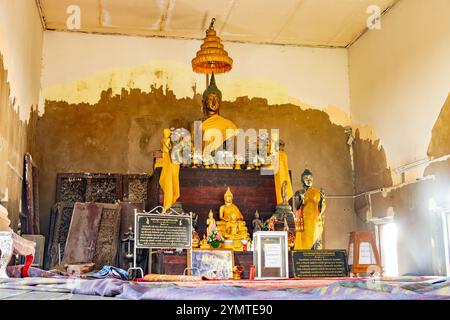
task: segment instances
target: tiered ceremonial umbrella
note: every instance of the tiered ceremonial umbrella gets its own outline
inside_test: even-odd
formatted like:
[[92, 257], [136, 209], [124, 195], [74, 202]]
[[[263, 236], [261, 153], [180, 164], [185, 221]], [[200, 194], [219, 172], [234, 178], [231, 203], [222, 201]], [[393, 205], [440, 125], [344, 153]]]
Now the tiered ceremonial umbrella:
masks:
[[228, 55], [227, 50], [226, 52], [220, 38], [217, 35], [214, 26], [215, 18], [213, 18], [209, 27], [206, 31], [206, 36], [200, 50], [197, 52], [196, 56], [192, 61], [192, 67], [194, 72], [198, 73], [202, 73], [207, 75], [214, 73], [224, 73], [230, 71], [232, 68], [233, 61]]

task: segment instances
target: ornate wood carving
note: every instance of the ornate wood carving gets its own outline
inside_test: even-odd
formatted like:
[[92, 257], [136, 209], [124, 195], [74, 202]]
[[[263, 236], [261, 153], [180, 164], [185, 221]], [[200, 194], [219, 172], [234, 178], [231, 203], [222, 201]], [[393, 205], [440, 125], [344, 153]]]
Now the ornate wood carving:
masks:
[[93, 262], [95, 263], [97, 268], [101, 268], [105, 265], [115, 265], [117, 252], [119, 245], [119, 239], [121, 216], [121, 207], [117, 204], [99, 204], [102, 208], [100, 223]]
[[102, 206], [95, 203], [75, 203], [72, 218], [62, 261], [63, 264], [67, 264], [91, 262], [93, 261], [102, 213]]

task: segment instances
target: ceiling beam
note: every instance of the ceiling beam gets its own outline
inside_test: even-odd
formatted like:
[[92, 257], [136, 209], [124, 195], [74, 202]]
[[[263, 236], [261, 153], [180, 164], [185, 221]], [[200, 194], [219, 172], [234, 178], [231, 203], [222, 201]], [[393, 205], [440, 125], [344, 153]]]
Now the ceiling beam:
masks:
[[[367, 26], [363, 31], [358, 34], [350, 43], [345, 46], [345, 48], [349, 48], [361, 38], [365, 33], [369, 31], [369, 29]], [[384, 10], [381, 14], [380, 19], [391, 10], [394, 6], [398, 4], [401, 0], [395, 0], [395, 2], [394, 2]]]
[[35, 3], [37, 8], [41, 23], [42, 27], [44, 31], [48, 29], [47, 28], [45, 18], [42, 7], [41, 2], [40, 0], [35, 0]]
[[[46, 31], [51, 31], [73, 33], [93, 34], [98, 35], [107, 35], [131, 37], [150, 38], [158, 38], [180, 40], [191, 40], [202, 41], [205, 39], [202, 37], [198, 37], [170, 36], [164, 35], [138, 34], [119, 32], [116, 31], [112, 32], [88, 31], [86, 30], [71, 30], [56, 28], [49, 28], [47, 27]], [[226, 43], [252, 44], [261, 45], [279, 46], [294, 47], [315, 48], [338, 49], [344, 49], [347, 47], [344, 45], [341, 46], [337, 45], [336, 46], [330, 45], [321, 45], [299, 44], [290, 44], [273, 42], [261, 41], [253, 41], [231, 40], [224, 40], [222, 37], [221, 42]]]

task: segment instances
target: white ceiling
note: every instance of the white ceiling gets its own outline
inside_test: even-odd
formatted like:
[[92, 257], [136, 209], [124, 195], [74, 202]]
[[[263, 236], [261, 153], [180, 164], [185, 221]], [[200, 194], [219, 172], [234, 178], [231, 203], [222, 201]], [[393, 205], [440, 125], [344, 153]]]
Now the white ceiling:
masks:
[[81, 32], [182, 38], [191, 39], [202, 39], [212, 17], [216, 18], [215, 28], [223, 41], [329, 47], [347, 47], [367, 29], [367, 21], [371, 14], [366, 11], [370, 5], [377, 5], [383, 13], [400, 0], [36, 0], [45, 26], [49, 30], [67, 31], [67, 20], [69, 16], [66, 9], [71, 5], [79, 5], [81, 12]]

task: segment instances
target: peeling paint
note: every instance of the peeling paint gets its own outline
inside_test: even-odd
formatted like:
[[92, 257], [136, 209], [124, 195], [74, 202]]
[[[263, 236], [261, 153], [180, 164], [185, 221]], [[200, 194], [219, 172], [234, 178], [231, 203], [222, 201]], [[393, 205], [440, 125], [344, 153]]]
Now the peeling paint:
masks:
[[[171, 61], [154, 61], [153, 63], [132, 68], [111, 70], [100, 72], [91, 77], [79, 80], [71, 83], [53, 86], [44, 89], [44, 99], [54, 101], [65, 101], [72, 104], [87, 103], [93, 105], [99, 101], [101, 92], [112, 89], [112, 95], [120, 94], [122, 90], [139, 89], [143, 92], [151, 92], [152, 87], [170, 87], [177, 98], [191, 98], [196, 93], [203, 92], [205, 85], [203, 75], [194, 74], [189, 66]], [[309, 105], [298, 99], [289, 95], [286, 85], [274, 81], [262, 79], [241, 79], [229, 76], [223, 77], [219, 75], [216, 80], [223, 94], [223, 101], [236, 101], [239, 97], [258, 98], [266, 99], [269, 104], [273, 105], [294, 104], [304, 110], [309, 109], [322, 109], [318, 107]], [[351, 126], [351, 117], [337, 106], [330, 105], [323, 108], [333, 123], [344, 126]], [[40, 114], [44, 113], [41, 107]]]
[[[151, 92], [151, 86], [160, 87], [170, 87], [178, 98], [185, 98], [193, 96], [192, 87], [200, 83], [202, 88], [205, 86], [203, 77], [197, 75], [192, 72], [191, 68], [183, 64], [175, 63], [171, 61], [155, 61], [154, 63], [129, 69], [119, 69], [100, 72], [89, 78], [79, 80], [72, 83], [54, 86], [44, 89], [44, 100], [64, 101], [71, 103], [85, 103], [94, 104], [99, 101], [101, 92], [112, 88], [112, 95], [119, 94], [122, 89], [139, 89], [144, 92]], [[248, 96], [249, 98], [260, 97], [267, 99], [269, 104], [282, 104], [289, 103], [289, 99], [287, 89], [284, 85], [272, 81], [255, 79], [248, 79], [244, 80], [232, 78], [218, 78], [218, 83], [223, 93], [223, 99], [226, 101], [233, 101], [242, 96]]]

